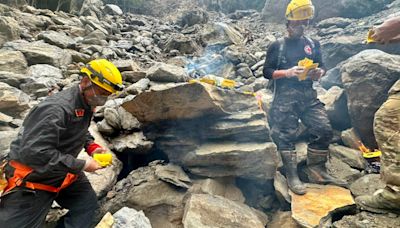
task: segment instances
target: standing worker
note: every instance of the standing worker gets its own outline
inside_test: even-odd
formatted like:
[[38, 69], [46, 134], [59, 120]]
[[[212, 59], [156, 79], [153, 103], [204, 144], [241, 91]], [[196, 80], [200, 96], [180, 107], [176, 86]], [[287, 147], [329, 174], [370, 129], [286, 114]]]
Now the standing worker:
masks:
[[54, 200], [64, 208], [70, 210], [59, 222], [58, 227], [82, 228], [90, 226], [95, 211], [98, 207], [96, 194], [83, 171], [94, 172], [102, 167], [94, 159], [86, 160], [77, 159], [79, 152], [84, 148], [91, 156], [95, 153], [105, 153], [104, 149], [94, 143], [94, 139], [88, 131], [94, 108], [105, 104], [108, 96], [122, 89], [122, 78], [118, 69], [110, 62], [104, 59], [91, 61], [81, 69], [82, 78], [79, 84], [63, 91], [50, 96], [33, 108], [24, 121], [16, 140], [12, 142], [7, 163], [4, 170], [9, 183], [1, 197], [0, 206], [0, 224], [8, 228], [37, 227], [42, 227], [48, 212]]
[[[301, 195], [306, 193], [305, 185], [300, 181], [297, 171], [297, 157], [294, 143], [296, 139], [297, 132], [299, 128], [299, 119], [306, 126], [311, 136], [307, 154], [307, 172], [309, 181], [313, 183], [324, 184], [332, 184], [346, 186], [345, 182], [337, 180], [328, 173], [325, 164], [328, 158], [328, 147], [333, 135], [331, 126], [323, 103], [318, 100], [317, 93], [313, 88], [313, 81], [319, 80], [325, 73], [324, 66], [322, 60], [319, 42], [304, 35], [304, 30], [309, 24], [314, 15], [314, 6], [310, 0], [292, 0], [288, 5], [286, 13], [288, 37], [280, 39], [271, 44], [268, 49], [264, 66], [264, 77], [274, 82], [274, 97], [269, 114], [269, 121], [271, 128], [272, 137], [277, 146], [282, 158], [289, 188], [294, 193]], [[307, 58], [320, 65], [316, 68], [309, 71], [305, 80], [300, 80], [299, 77], [305, 72], [305, 68], [297, 65], [299, 61]]]
[[[374, 125], [374, 131], [385, 131], [385, 136], [391, 136], [389, 137], [378, 137], [384, 134], [375, 134], [377, 142], [382, 152], [381, 161], [382, 165], [381, 172], [381, 176], [386, 185], [386, 187], [377, 191], [372, 195], [368, 195], [360, 196], [355, 199], [356, 202], [362, 209], [379, 213], [395, 213], [400, 214], [400, 135], [399, 131], [400, 127], [400, 80], [398, 80], [389, 92], [390, 94], [388, 99], [375, 114]], [[400, 42], [400, 16], [386, 20], [382, 25], [381, 25], [373, 29], [373, 39], [380, 43], [384, 44], [396, 42]]]

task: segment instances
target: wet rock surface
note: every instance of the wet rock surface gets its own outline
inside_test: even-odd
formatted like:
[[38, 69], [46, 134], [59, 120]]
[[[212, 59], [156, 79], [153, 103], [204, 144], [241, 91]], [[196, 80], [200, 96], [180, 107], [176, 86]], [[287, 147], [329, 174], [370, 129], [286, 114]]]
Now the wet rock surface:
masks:
[[329, 215], [329, 213], [340, 208], [348, 206], [355, 204], [349, 190], [340, 187], [325, 185], [327, 186], [309, 185], [307, 187], [307, 193], [303, 196], [291, 194], [292, 200], [292, 217], [300, 224], [305, 227], [314, 227], [320, 224], [321, 219]]

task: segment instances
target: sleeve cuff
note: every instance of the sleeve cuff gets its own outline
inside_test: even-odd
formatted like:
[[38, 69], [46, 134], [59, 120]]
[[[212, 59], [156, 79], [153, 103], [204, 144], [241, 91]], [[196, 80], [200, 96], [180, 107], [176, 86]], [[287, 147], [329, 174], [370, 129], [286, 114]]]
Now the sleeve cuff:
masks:
[[92, 156], [94, 151], [98, 148], [102, 148], [101, 146], [95, 143], [92, 143], [88, 145], [86, 149], [86, 152], [91, 156]]

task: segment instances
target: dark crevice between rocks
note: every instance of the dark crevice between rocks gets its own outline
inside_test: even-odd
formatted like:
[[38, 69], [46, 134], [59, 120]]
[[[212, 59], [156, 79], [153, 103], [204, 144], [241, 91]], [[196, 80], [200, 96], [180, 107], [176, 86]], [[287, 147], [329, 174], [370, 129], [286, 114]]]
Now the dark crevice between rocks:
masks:
[[319, 228], [320, 227], [332, 227], [334, 222], [341, 220], [344, 216], [353, 215], [357, 214], [359, 211], [358, 212], [357, 207], [354, 203], [354, 205], [351, 205], [336, 209], [320, 220]]
[[162, 160], [166, 162], [169, 162], [167, 155], [160, 150], [154, 149], [152, 149], [148, 154], [144, 154], [140, 155], [132, 153], [127, 152], [121, 153], [116, 153], [117, 158], [123, 163], [123, 166], [121, 171], [118, 176], [118, 181], [127, 177], [131, 171], [132, 171], [140, 167], [142, 167], [146, 166], [151, 162], [157, 160]]
[[268, 213], [276, 211], [282, 209], [281, 201], [276, 197], [274, 188], [273, 184], [274, 180], [255, 180], [244, 178], [236, 177], [236, 183], [237, 187], [241, 190], [246, 199], [245, 204], [262, 211]]

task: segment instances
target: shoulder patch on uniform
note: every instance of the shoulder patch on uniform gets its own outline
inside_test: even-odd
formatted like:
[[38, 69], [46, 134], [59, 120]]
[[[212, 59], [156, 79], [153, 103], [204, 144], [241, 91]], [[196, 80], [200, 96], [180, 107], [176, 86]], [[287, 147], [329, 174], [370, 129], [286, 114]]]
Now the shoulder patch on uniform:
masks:
[[310, 45], [306, 45], [304, 48], [305, 53], [308, 55], [312, 55], [312, 47], [311, 49]]
[[75, 113], [76, 117], [83, 117], [85, 113], [85, 110], [83, 109], [75, 109]]

